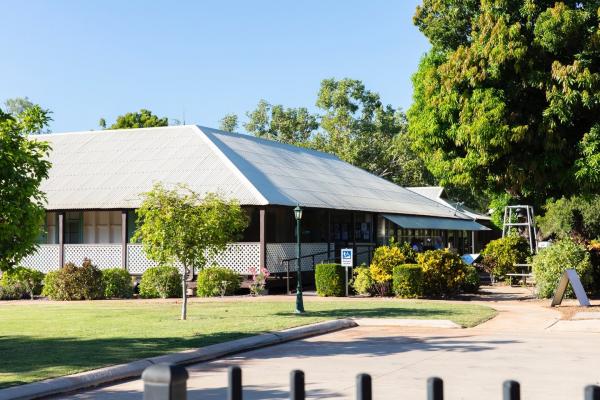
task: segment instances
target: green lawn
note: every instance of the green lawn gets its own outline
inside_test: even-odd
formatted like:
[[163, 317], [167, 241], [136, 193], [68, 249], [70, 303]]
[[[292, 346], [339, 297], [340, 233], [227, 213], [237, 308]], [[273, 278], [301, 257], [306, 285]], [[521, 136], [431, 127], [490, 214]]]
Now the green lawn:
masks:
[[40, 301], [34, 304], [27, 302], [0, 305], [0, 388], [68, 374], [180, 350], [199, 347], [261, 333], [342, 317], [371, 317], [449, 319], [464, 326], [473, 326], [495, 316], [495, 311], [485, 306], [441, 302], [386, 300], [310, 301], [305, 304], [308, 313], [301, 316], [293, 314], [294, 300], [290, 296], [289, 300], [253, 300], [193, 302], [189, 305], [189, 321], [178, 321], [180, 306], [172, 302], [124, 301], [69, 302], [59, 303]]

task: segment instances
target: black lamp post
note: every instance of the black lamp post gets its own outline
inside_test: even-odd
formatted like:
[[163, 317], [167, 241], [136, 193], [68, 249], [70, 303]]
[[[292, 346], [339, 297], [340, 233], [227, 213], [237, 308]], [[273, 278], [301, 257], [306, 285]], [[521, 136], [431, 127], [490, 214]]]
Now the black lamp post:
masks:
[[303, 209], [298, 205], [294, 208], [294, 213], [296, 221], [296, 225], [297, 251], [296, 253], [297, 257], [296, 261], [297, 273], [297, 280], [296, 303], [296, 313], [299, 314], [304, 313], [303, 299], [302, 294], [301, 271], [301, 230], [300, 223], [302, 216]]

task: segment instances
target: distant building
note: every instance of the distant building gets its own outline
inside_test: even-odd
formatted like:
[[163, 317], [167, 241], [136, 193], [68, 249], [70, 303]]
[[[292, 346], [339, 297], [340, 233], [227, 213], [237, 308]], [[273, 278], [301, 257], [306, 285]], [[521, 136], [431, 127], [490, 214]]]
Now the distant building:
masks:
[[48, 134], [34, 137], [50, 143], [52, 168], [41, 188], [47, 195], [47, 219], [38, 250], [23, 260], [22, 264], [47, 272], [71, 261], [79, 265], [86, 256], [101, 268], [124, 267], [136, 276], [155, 263], [145, 257], [140, 244], [129, 242], [136, 228], [135, 213], [141, 202], [140, 194], [151, 189], [153, 183], [160, 181], [167, 185], [182, 182], [199, 193], [216, 192], [227, 198], [236, 198], [250, 216], [250, 223], [240, 242], [233, 244], [213, 262], [247, 275], [250, 269], [263, 266], [275, 273], [286, 271], [286, 260], [295, 257], [295, 222], [292, 209], [298, 204], [303, 208], [302, 231], [303, 255], [315, 255], [303, 259], [304, 268], [312, 268], [312, 262], [335, 258], [341, 247], [356, 247], [359, 261], [369, 261], [369, 250], [401, 231], [401, 240], [424, 240], [423, 246], [447, 246], [449, 241], [462, 252], [469, 251], [471, 232], [488, 230], [465, 211], [399, 186], [340, 160], [334, 155], [245, 135], [235, 134], [193, 125], [169, 127]]

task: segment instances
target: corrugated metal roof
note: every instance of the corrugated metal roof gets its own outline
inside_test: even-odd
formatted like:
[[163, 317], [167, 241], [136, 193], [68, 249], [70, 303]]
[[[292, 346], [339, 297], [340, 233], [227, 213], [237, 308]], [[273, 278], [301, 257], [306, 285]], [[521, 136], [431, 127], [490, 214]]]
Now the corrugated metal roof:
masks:
[[198, 127], [248, 179], [267, 200], [269, 204], [275, 204], [292, 206], [298, 204], [309, 207], [313, 207], [436, 216], [450, 218], [465, 218], [455, 215], [455, 211], [440, 204], [351, 165], [330, 154], [245, 135], [224, 132], [209, 128]]
[[412, 191], [453, 209], [458, 209], [459, 212], [469, 218], [479, 220], [485, 220], [490, 221], [491, 217], [487, 215], [481, 214], [457, 202], [446, 199], [442, 197], [444, 192], [444, 187], [440, 186], [427, 186], [423, 187], [407, 187], [408, 190]]
[[34, 138], [49, 141], [53, 149], [50, 155], [52, 166], [49, 178], [42, 183], [42, 190], [48, 194], [48, 209], [135, 208], [140, 205], [140, 194], [149, 190], [154, 182], [161, 181], [167, 184], [184, 183], [200, 193], [217, 192], [228, 198], [236, 198], [244, 205], [278, 205], [314, 207], [405, 214], [412, 214], [452, 218], [466, 218], [448, 207], [392, 183], [342, 161], [333, 155], [245, 135], [229, 133], [209, 128], [188, 125], [184, 126], [39, 135]]
[[400, 227], [408, 229], [429, 229], [452, 230], [484, 231], [490, 229], [471, 220], [455, 219], [409, 215], [399, 215], [383, 214], [384, 217]]
[[266, 204], [265, 199], [229, 165], [223, 162], [222, 158], [195, 126], [180, 126], [143, 129], [115, 130], [39, 135], [33, 138], [48, 141], [53, 149], [50, 154], [52, 165], [48, 179], [42, 183], [41, 188], [47, 195], [48, 209], [137, 208], [140, 204], [140, 194], [151, 189], [154, 182], [161, 181], [166, 184], [185, 183], [199, 193], [217, 191], [230, 198], [238, 198], [242, 204]]

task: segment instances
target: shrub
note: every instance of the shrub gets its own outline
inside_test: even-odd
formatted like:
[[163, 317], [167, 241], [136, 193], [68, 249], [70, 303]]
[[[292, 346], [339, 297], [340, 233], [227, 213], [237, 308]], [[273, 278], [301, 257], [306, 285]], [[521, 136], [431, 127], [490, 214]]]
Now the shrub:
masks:
[[200, 271], [197, 278], [197, 295], [203, 297], [211, 297], [228, 295], [232, 295], [240, 288], [241, 278], [239, 274], [228, 268], [217, 266], [210, 266]]
[[6, 287], [11, 286], [25, 292], [32, 300], [35, 295], [40, 295], [42, 288], [42, 282], [44, 278], [44, 274], [39, 271], [23, 267], [17, 267], [4, 272], [0, 281], [0, 286]]
[[[575, 269], [579, 276], [584, 287], [589, 290], [592, 282], [590, 255], [583, 246], [578, 244], [569, 238], [565, 238], [556, 242], [551, 246], [540, 250], [533, 258], [532, 268], [536, 283], [538, 297], [544, 298], [548, 298], [552, 297], [556, 289], [561, 276], [566, 269]], [[570, 285], [569, 286], [566, 295], [571, 297], [573, 294]]]
[[133, 294], [133, 290], [132, 279], [128, 271], [122, 268], [114, 268], [110, 269], [102, 270], [102, 275], [104, 290], [104, 297], [109, 298], [131, 298]]
[[56, 298], [56, 280], [59, 274], [59, 271], [50, 271], [44, 276], [42, 292], [41, 293], [42, 296], [50, 298]]
[[158, 266], [147, 269], [143, 274], [139, 286], [139, 293], [142, 298], [165, 298], [178, 297], [182, 295], [182, 287], [181, 276], [177, 268], [170, 266]]
[[417, 254], [410, 244], [407, 242], [399, 242], [401, 243], [396, 242], [394, 238], [392, 237], [389, 242], [389, 247], [397, 247], [405, 258], [404, 263], [415, 263]]
[[459, 256], [447, 250], [432, 250], [417, 255], [418, 263], [422, 268], [424, 281], [423, 291], [426, 296], [439, 297], [449, 297], [456, 294], [460, 289], [465, 279], [466, 273], [466, 265]]
[[320, 296], [330, 297], [328, 296], [340, 297], [345, 295], [345, 268], [338, 264], [318, 264], [315, 268], [315, 281], [317, 293]]
[[102, 272], [92, 264], [89, 259], [85, 259], [81, 267], [77, 267], [72, 263], [65, 264], [60, 270], [47, 274], [44, 283], [44, 287], [43, 294], [54, 300], [91, 300], [104, 298], [104, 290], [102, 276]]
[[261, 295], [265, 293], [266, 282], [268, 277], [270, 276], [270, 272], [265, 268], [261, 267], [259, 272], [257, 272], [256, 268], [252, 267], [250, 271], [252, 275], [252, 280], [249, 286], [250, 294], [254, 296]]
[[577, 238], [581, 240], [588, 240], [600, 237], [600, 195], [593, 195], [591, 196], [575, 196], [568, 199], [563, 197], [562, 199], [548, 201], [544, 207], [546, 211], [544, 216], [538, 218], [538, 223], [542, 234], [546, 237], [552, 236], [560, 239], [568, 237]]
[[353, 274], [354, 278], [351, 284], [355, 292], [361, 295], [366, 295], [373, 294], [374, 282], [371, 276], [370, 268], [364, 266], [356, 267]]
[[374, 283], [375, 290], [379, 295], [384, 296], [388, 294], [392, 277], [393, 267], [404, 264], [405, 260], [405, 257], [399, 247], [393, 245], [391, 246], [381, 246], [376, 249], [374, 253], [370, 268], [370, 272]]
[[393, 267], [393, 291], [396, 296], [404, 298], [417, 298], [422, 296], [423, 292], [423, 270], [419, 265], [413, 264], [405, 264]]
[[19, 300], [26, 296], [27, 296], [28, 292], [21, 284], [12, 282], [9, 284], [4, 284], [0, 285], [0, 300]]
[[465, 279], [462, 285], [462, 291], [466, 293], [477, 293], [479, 289], [480, 284], [480, 280], [479, 271], [473, 265], [468, 265], [466, 268], [466, 274]]
[[524, 238], [516, 235], [508, 235], [506, 237], [491, 241], [487, 245], [482, 253], [483, 258], [481, 264], [485, 271], [497, 277], [499, 277], [511, 272], [515, 272], [514, 264], [519, 264], [526, 263], [527, 259], [531, 255], [528, 241]]
[[600, 294], [600, 240], [592, 240], [588, 245], [588, 249], [590, 253], [590, 259], [592, 267], [592, 289], [595, 295]]

